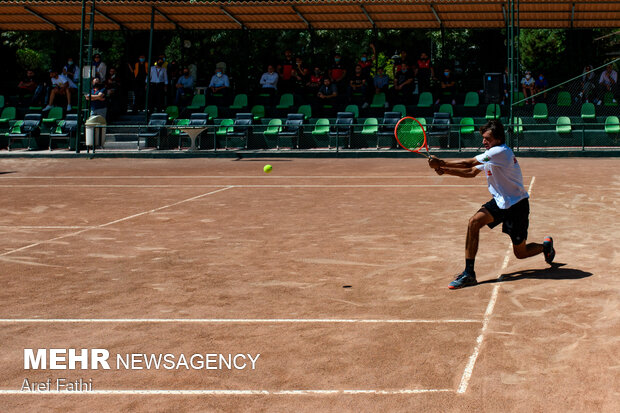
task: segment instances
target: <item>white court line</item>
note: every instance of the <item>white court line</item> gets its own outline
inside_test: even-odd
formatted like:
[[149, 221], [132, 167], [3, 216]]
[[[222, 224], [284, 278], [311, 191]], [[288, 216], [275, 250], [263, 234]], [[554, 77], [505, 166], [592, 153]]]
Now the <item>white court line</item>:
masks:
[[390, 324], [441, 323], [480, 323], [482, 320], [468, 319], [153, 319], [108, 319], [40, 319], [36, 318], [22, 319], [0, 319], [0, 323], [5, 324], [44, 323], [223, 323], [238, 323], [242, 324], [261, 323], [325, 323], [345, 324], [347, 323], [354, 324], [377, 324], [386, 323]]
[[91, 226], [14, 226], [0, 225], [0, 229], [76, 229], [91, 228]]
[[430, 184], [405, 184], [401, 185], [395, 184], [337, 185], [339, 184], [329, 185], [313, 185], [283, 184], [278, 185], [277, 184], [253, 185], [224, 185], [220, 184], [190, 185], [177, 184], [165, 185], [149, 185], [137, 184], [133, 185], [129, 184], [125, 185], [109, 184], [43, 184], [21, 185], [0, 185], [0, 188], [55, 188], [59, 187], [80, 188], [219, 188], [223, 187], [230, 188], [405, 188], [428, 187], [436, 188], [473, 187], [488, 187], [482, 184], [474, 185]]
[[[232, 175], [207, 175], [185, 176], [114, 176], [99, 175], [95, 176], [3, 176], [0, 179], [51, 179], [55, 180], [60, 179], [195, 179], [199, 178], [212, 179], [265, 179], [269, 180], [276, 179], [394, 179], [435, 178], [438, 176], [431, 174], [426, 175], [371, 175], [367, 176], [359, 175], [292, 175]], [[444, 176], [440, 179], [460, 179], [459, 177], [453, 176]]]
[[34, 395], [39, 396], [62, 395], [126, 395], [220, 395], [224, 396], [229, 395], [334, 395], [355, 395], [366, 394], [385, 395], [418, 394], [444, 392], [453, 392], [453, 389], [412, 389], [378, 390], [355, 389], [347, 390], [274, 390], [103, 390], [81, 391], [28, 391], [1, 389], [0, 395]]
[[231, 185], [223, 188], [203, 194], [182, 200], [174, 203], [149, 210], [102, 224], [85, 228], [79, 231], [74, 232], [50, 239], [34, 243], [12, 250], [0, 254], [0, 257], [31, 248], [43, 244], [74, 236], [88, 231], [94, 229], [102, 228], [147, 214], [155, 212], [194, 200], [232, 188]]
[[[484, 336], [486, 331], [496, 303], [500, 286], [500, 284], [496, 283], [493, 290], [483, 318], [483, 323], [481, 331], [476, 340], [476, 344], [463, 373], [457, 393], [465, 393], [472, 375], [473, 370], [483, 342]], [[501, 273], [507, 267], [510, 257], [510, 253], [512, 249], [512, 245], [510, 243], [500, 270]], [[532, 177], [528, 190], [528, 194], [532, 194], [531, 193], [535, 179], [535, 177]]]

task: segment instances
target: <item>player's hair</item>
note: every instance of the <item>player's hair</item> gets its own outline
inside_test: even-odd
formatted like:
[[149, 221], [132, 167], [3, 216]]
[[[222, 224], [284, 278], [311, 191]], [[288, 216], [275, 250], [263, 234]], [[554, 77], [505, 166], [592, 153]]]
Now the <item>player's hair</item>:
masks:
[[499, 140], [503, 145], [505, 142], [505, 134], [504, 127], [500, 120], [495, 119], [489, 121], [484, 125], [480, 129], [480, 133], [483, 134], [488, 131], [491, 131], [492, 135], [494, 139]]

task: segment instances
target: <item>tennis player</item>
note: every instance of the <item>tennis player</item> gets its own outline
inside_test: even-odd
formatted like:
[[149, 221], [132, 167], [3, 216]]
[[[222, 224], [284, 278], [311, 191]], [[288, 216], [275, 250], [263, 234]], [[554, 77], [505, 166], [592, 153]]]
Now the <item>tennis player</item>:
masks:
[[513, 152], [505, 143], [505, 134], [503, 124], [498, 120], [491, 120], [480, 129], [486, 151], [472, 159], [445, 161], [434, 156], [429, 159], [429, 165], [440, 175], [445, 174], [472, 179], [484, 170], [486, 176], [489, 190], [493, 198], [479, 209], [469, 220], [465, 250], [466, 269], [449, 284], [449, 289], [456, 289], [477, 284], [474, 268], [475, 257], [478, 249], [480, 229], [486, 225], [493, 228], [501, 223], [503, 232], [509, 235], [512, 241], [514, 254], [519, 260], [543, 253], [546, 262], [551, 264], [555, 256], [552, 237], [546, 237], [542, 243], [526, 243], [529, 223], [529, 196], [523, 184], [521, 168]]

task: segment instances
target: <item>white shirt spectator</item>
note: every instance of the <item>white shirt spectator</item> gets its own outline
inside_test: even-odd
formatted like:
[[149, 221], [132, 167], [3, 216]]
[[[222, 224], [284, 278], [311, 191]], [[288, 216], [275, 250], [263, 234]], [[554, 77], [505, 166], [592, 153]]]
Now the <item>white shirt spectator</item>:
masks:
[[609, 87], [612, 86], [617, 83], [618, 73], [614, 70], [613, 70], [609, 73], [606, 71], [602, 72], [599, 81], [599, 83]]
[[85, 79], [89, 79], [97, 77], [102, 81], [106, 79], [107, 67], [105, 63], [101, 62], [97, 68], [95, 65], [84, 66], [82, 70], [82, 75]]
[[[153, 83], [163, 83], [168, 86], [168, 79], [167, 72], [166, 68], [157, 66], [156, 67], [155, 65], [151, 67], [150, 74], [150, 82]], [[148, 78], [145, 80], [148, 81]]]
[[[75, 65], [74, 66], [74, 74], [72, 80], [75, 82], [79, 82], [80, 74], [80, 70], [79, 66]], [[67, 65], [66, 64], [63, 68], [63, 72], [66, 73], [68, 70], [69, 66]]]
[[189, 89], [193, 88], [194, 84], [194, 80], [193, 80], [192, 76], [185, 77], [184, 75], [179, 78], [177, 83], [181, 85], [184, 88]]
[[68, 83], [69, 87], [72, 88], [77, 88], [77, 87], [74, 82], [70, 79], [68, 79], [65, 75], [61, 74], [60, 74], [55, 78], [51, 78], [51, 82], [53, 86], [56, 86], [61, 87], [65, 84]]
[[279, 76], [276, 72], [271, 73], [267, 72], [262, 75], [262, 76], [260, 80], [260, 84], [261, 84], [263, 88], [270, 88], [277, 89], [277, 85]]

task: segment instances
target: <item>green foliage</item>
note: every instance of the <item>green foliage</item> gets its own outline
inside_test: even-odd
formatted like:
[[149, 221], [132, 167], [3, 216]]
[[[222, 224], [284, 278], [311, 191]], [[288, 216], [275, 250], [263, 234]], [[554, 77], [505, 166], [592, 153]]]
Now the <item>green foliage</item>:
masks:
[[24, 70], [29, 69], [41, 71], [46, 69], [50, 67], [51, 63], [50, 56], [43, 51], [37, 51], [30, 48], [25, 47], [17, 50], [16, 53], [16, 60], [18, 65]]
[[521, 64], [524, 69], [538, 72], [549, 73], [560, 65], [564, 57], [564, 53], [566, 49], [566, 31], [559, 29], [525, 29], [521, 31], [519, 40]]

